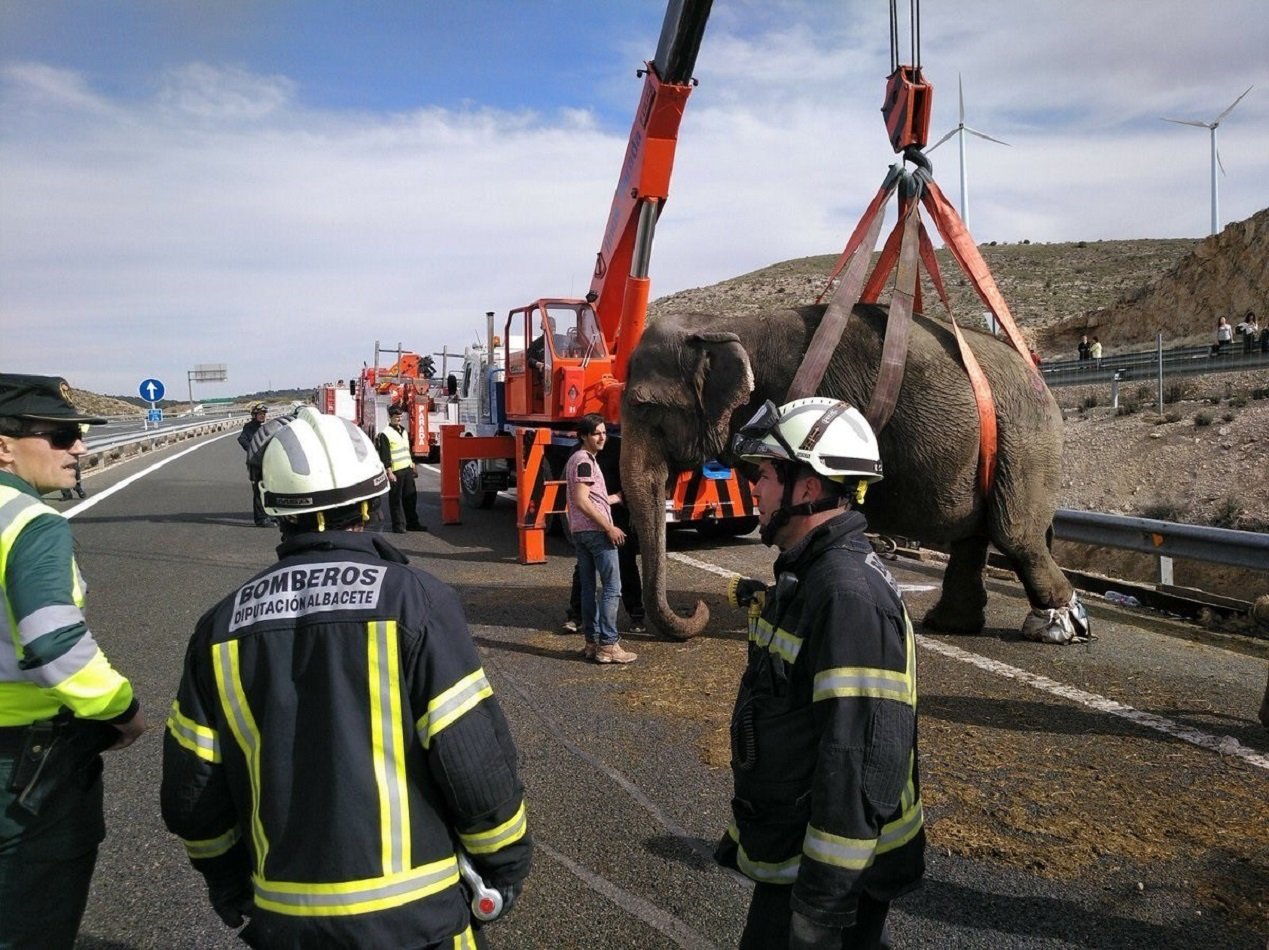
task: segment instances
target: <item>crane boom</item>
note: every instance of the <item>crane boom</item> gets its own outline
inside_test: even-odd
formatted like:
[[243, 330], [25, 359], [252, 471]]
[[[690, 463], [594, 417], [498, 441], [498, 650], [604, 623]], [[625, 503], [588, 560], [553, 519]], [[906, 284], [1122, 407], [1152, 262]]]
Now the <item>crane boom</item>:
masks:
[[597, 320], [613, 358], [613, 376], [623, 381], [629, 356], [642, 334], [650, 292], [649, 267], [655, 226], [667, 198], [682, 114], [694, 84], [691, 77], [713, 0], [669, 0], [655, 58], [641, 72], [644, 83], [587, 297], [595, 311]]

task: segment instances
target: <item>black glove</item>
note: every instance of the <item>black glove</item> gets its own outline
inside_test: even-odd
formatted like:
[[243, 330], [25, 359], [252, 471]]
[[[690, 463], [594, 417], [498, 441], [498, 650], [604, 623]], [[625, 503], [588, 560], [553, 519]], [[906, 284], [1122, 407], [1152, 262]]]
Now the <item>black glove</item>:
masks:
[[728, 587], [728, 601], [732, 606], [740, 608], [747, 608], [756, 603], [760, 608], [765, 602], [767, 587], [765, 582], [758, 579], [735, 576], [730, 581]]
[[207, 879], [210, 901], [214, 910], [224, 923], [231, 928], [241, 927], [245, 922], [244, 917], [249, 917], [255, 912], [253, 890], [249, 877], [227, 877], [222, 879]]
[[792, 913], [790, 931], [789, 950], [840, 950], [844, 928], [822, 925], [817, 923], [796, 911]]

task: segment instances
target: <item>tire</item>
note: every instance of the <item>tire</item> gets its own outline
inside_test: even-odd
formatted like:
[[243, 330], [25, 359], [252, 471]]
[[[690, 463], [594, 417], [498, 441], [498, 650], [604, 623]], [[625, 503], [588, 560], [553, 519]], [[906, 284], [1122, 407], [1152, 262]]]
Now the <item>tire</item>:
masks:
[[474, 459], [463, 462], [460, 472], [460, 493], [465, 504], [469, 507], [481, 509], [489, 509], [494, 503], [497, 496], [497, 491], [487, 490], [482, 487], [482, 475], [479, 461]]

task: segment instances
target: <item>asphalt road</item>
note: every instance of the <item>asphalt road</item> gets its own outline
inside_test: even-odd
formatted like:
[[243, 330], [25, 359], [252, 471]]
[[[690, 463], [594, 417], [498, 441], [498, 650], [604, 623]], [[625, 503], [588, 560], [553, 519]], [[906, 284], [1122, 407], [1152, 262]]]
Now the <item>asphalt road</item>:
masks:
[[[1215, 640], [1175, 620], [1092, 602], [1098, 640], [1089, 648], [1046, 647], [1011, 639], [1026, 611], [1016, 582], [992, 579], [989, 630], [973, 638], [920, 636], [922, 763], [930, 847], [925, 888], [896, 902], [891, 917], [896, 946], [918, 948], [1264, 948], [1269, 900], [1269, 737], [1254, 719], [1265, 677], [1266, 644], [1238, 638]], [[710, 862], [711, 847], [727, 824], [730, 783], [723, 736], [744, 651], [743, 619], [722, 600], [728, 572], [765, 576], [773, 555], [753, 538], [717, 548], [685, 534], [672, 541], [671, 599], [682, 610], [700, 595], [714, 611], [705, 635], [685, 644], [629, 635], [640, 662], [618, 670], [586, 664], [575, 655], [581, 639], [560, 632], [573, 558], [563, 542], [553, 538], [547, 565], [519, 566], [509, 500], [452, 527], [440, 527], [436, 477], [424, 470], [420, 506], [431, 533], [397, 536], [412, 559], [459, 589], [486, 668], [516, 734], [537, 846], [534, 869], [515, 912], [488, 931], [494, 948], [735, 947], [749, 897], [747, 883]], [[159, 819], [160, 734], [195, 619], [217, 599], [274, 558], [275, 531], [252, 527], [242, 453], [231, 434], [173, 446], [90, 475], [88, 502], [54, 503], [70, 513], [89, 590], [89, 621], [113, 662], [131, 677], [156, 729], [130, 749], [107, 755], [107, 828], [79, 948], [211, 948], [240, 946], [207, 906], [201, 881]], [[915, 618], [931, 605], [941, 578], [936, 564], [893, 562]]]

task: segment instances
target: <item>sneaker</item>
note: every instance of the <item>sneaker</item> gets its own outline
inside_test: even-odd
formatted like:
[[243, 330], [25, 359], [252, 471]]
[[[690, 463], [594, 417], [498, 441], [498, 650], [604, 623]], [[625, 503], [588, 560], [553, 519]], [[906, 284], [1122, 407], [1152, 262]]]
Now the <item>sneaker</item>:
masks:
[[575, 633], [579, 632], [579, 625], [577, 621], [573, 619], [566, 619], [563, 625], [563, 630], [568, 633]]
[[597, 644], [587, 641], [580, 653], [584, 659], [593, 660], [595, 659], [596, 655]]
[[631, 633], [641, 633], [646, 632], [646, 624], [645, 619], [642, 615], [637, 617], [631, 617], [629, 629]]
[[634, 653], [626, 650], [617, 642], [610, 644], [597, 646], [595, 650], [594, 661], [600, 664], [626, 664], [634, 662], [639, 657]]

